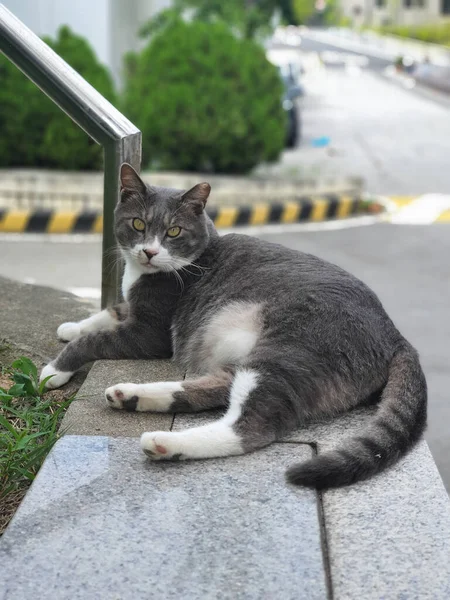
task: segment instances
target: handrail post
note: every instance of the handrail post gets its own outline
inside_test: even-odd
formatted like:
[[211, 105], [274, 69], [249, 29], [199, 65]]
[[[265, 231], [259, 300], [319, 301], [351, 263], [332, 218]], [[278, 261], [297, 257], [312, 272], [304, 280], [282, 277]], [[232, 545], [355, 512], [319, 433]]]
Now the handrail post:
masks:
[[141, 141], [140, 134], [128, 136], [104, 146], [104, 189], [103, 232], [102, 271], [102, 292], [101, 307], [105, 308], [118, 302], [121, 298], [120, 289], [120, 280], [122, 267], [121, 262], [113, 251], [115, 245], [114, 226], [114, 208], [119, 200], [120, 192], [119, 173], [120, 167], [123, 162], [129, 163], [139, 172], [141, 157]]
[[102, 307], [114, 304], [120, 297], [119, 283], [120, 275], [117, 259], [112, 253], [115, 245], [114, 230], [114, 209], [119, 198], [119, 170], [122, 162], [129, 162], [139, 173], [141, 158], [141, 132], [46, 44], [0, 3], [0, 51], [10, 60], [77, 124], [91, 137], [104, 148], [104, 190], [102, 284]]

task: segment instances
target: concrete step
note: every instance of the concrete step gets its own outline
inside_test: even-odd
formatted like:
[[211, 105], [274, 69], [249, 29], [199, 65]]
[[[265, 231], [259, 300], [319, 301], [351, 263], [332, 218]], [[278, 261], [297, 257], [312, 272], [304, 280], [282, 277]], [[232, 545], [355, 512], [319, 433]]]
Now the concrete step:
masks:
[[323, 600], [327, 595], [317, 500], [315, 492], [285, 486], [282, 472], [293, 460], [305, 460], [312, 455], [312, 447], [302, 444], [277, 444], [253, 455], [207, 461], [156, 463], [148, 461], [140, 451], [136, 439], [80, 436], [65, 436], [56, 446], [46, 461], [37, 479], [3, 538], [0, 550], [4, 600], [146, 599], [255, 599], [270, 598]]
[[380, 476], [344, 489], [327, 491], [321, 494], [289, 486], [283, 478], [286, 467], [337, 445], [346, 437], [359, 433], [373, 416], [374, 409], [363, 409], [301, 429], [285, 440], [253, 454], [223, 459], [153, 464], [140, 450], [137, 436], [148, 430], [178, 430], [205, 423], [219, 416], [213, 411], [197, 414], [157, 415], [113, 411], [106, 407], [103, 395], [106, 386], [123, 381], [137, 382], [180, 379], [184, 375], [169, 361], [101, 361], [94, 365], [63, 423], [69, 433], [56, 444], [0, 543], [0, 562], [6, 586], [0, 592], [1, 600], [70, 599], [147, 600], [151, 598], [263, 599], [284, 598], [351, 600], [407, 599], [412, 600], [448, 600], [450, 593], [450, 502], [425, 440], [406, 457]]

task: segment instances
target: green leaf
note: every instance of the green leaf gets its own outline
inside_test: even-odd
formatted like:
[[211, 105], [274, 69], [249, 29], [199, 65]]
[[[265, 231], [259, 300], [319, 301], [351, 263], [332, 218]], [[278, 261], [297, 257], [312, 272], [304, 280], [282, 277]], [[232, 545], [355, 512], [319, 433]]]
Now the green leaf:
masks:
[[13, 377], [14, 381], [19, 384], [23, 384], [25, 392], [30, 396], [34, 395], [37, 391], [36, 385], [34, 381], [27, 374], [19, 372], [14, 372]]
[[17, 439], [20, 435], [7, 419], [0, 415], [0, 425], [3, 427], [8, 431]]
[[41, 381], [39, 385], [38, 391], [40, 395], [45, 391], [46, 385], [49, 380], [56, 375], [53, 374], [48, 376]]
[[24, 384], [21, 384], [17, 383], [11, 387], [8, 391], [9, 395], [11, 395], [15, 397], [21, 397], [27, 394], [25, 392], [25, 388]]
[[21, 450], [27, 446], [30, 441], [38, 437], [40, 437], [48, 435], [48, 432], [34, 432], [36, 433], [26, 435], [20, 439], [19, 443], [16, 445], [15, 450]]
[[26, 357], [21, 357], [11, 364], [13, 368], [18, 370], [31, 377], [35, 382], [38, 377], [38, 373], [36, 365], [34, 364], [32, 360]]

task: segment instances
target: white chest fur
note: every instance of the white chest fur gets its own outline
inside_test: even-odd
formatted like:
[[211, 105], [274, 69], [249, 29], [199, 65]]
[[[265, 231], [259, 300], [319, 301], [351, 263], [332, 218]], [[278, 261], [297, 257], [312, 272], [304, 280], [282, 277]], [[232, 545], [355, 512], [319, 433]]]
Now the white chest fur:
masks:
[[201, 351], [203, 366], [208, 373], [223, 365], [230, 364], [238, 364], [248, 356], [259, 338], [262, 326], [261, 319], [261, 305], [252, 303], [238, 302], [233, 302], [224, 307], [214, 315], [204, 329]]
[[122, 280], [122, 293], [125, 300], [128, 301], [128, 293], [132, 286], [139, 278], [144, 272], [142, 268], [134, 262], [126, 260], [125, 265], [124, 274]]

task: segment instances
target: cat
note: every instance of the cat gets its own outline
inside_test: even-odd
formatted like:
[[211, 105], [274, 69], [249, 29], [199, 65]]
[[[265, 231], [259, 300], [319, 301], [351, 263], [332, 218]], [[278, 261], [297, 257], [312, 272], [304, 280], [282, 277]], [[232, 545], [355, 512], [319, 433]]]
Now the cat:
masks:
[[290, 483], [321, 489], [346, 485], [370, 477], [397, 461], [419, 440], [426, 426], [427, 387], [416, 350], [401, 336], [376, 296], [365, 284], [339, 267], [311, 255], [241, 234], [219, 236], [205, 209], [211, 187], [202, 182], [188, 191], [146, 186], [129, 164], [121, 165], [121, 198], [115, 210], [115, 233], [125, 261], [122, 289], [125, 302], [80, 322], [61, 324], [57, 333], [61, 340], [70, 341], [55, 360], [43, 369], [41, 379], [54, 375], [47, 383], [49, 389], [63, 385], [85, 363], [99, 359], [148, 359], [172, 357], [182, 368], [197, 376], [183, 381], [141, 384], [123, 383], [109, 387], [105, 393], [108, 407], [130, 411], [180, 412], [224, 408], [226, 414], [213, 423], [179, 432], [145, 432], [140, 439], [143, 451], [152, 459], [199, 459], [241, 454], [269, 445], [309, 421], [345, 411], [376, 399], [380, 406], [366, 429], [337, 448], [288, 469], [286, 476]]

